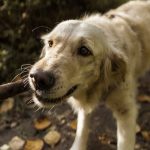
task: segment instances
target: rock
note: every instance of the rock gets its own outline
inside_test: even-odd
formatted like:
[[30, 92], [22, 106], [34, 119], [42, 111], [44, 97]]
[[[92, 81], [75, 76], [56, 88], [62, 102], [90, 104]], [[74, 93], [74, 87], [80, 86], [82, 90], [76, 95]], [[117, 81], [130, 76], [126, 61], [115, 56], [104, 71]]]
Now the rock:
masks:
[[34, 127], [38, 130], [43, 130], [47, 128], [51, 125], [51, 121], [47, 118], [49, 117], [43, 116], [41, 116], [41, 117], [34, 121]]
[[13, 108], [14, 104], [14, 99], [12, 98], [8, 98], [8, 99], [4, 101], [0, 107], [0, 113], [4, 113], [7, 112]]
[[18, 136], [14, 136], [16, 137], [13, 137], [11, 141], [10, 140], [9, 145], [11, 149], [12, 150], [21, 150], [23, 147], [25, 143], [25, 141], [19, 137]]
[[24, 150], [42, 150], [44, 146], [44, 142], [40, 139], [35, 139], [31, 140], [27, 140], [25, 145]]
[[16, 127], [18, 123], [16, 122], [12, 122], [10, 126], [12, 128]]
[[1, 150], [11, 150], [9, 146], [10, 145], [5, 144], [1, 146], [0, 149]]
[[45, 144], [46, 142], [47, 144], [52, 146], [56, 144], [60, 141], [61, 137], [60, 133], [57, 131], [51, 131], [47, 133], [44, 137]]
[[64, 119], [61, 120], [61, 125], [64, 125], [66, 122], [66, 120]]

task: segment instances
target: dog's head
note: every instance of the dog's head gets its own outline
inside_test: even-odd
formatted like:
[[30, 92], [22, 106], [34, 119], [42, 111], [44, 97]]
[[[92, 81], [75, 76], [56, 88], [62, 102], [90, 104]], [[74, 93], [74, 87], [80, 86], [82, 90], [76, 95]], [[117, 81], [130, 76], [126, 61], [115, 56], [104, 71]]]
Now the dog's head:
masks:
[[30, 71], [29, 76], [30, 85], [34, 91], [34, 100], [41, 106], [60, 102], [70, 96], [79, 96], [80, 94], [87, 93], [88, 89], [92, 87], [93, 84], [98, 84], [104, 82], [102, 81], [108, 82], [108, 80], [112, 80], [119, 77], [120, 79], [123, 78], [124, 69], [125, 69], [124, 60], [120, 54], [116, 52], [112, 52], [107, 46], [107, 42], [105, 40], [103, 32], [97, 27], [93, 25], [86, 23], [82, 21], [74, 20], [70, 20], [61, 23], [55, 27], [52, 32], [42, 37], [44, 41], [44, 46], [41, 55], [40, 60], [34, 64]]

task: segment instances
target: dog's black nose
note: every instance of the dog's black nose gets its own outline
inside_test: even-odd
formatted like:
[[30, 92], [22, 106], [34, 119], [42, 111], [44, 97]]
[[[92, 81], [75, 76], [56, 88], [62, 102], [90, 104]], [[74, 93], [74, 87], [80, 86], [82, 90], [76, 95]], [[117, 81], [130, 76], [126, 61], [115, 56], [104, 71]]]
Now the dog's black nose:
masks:
[[36, 72], [32, 73], [30, 73], [30, 78], [32, 78], [32, 81], [34, 85], [36, 90], [47, 90], [53, 87], [55, 83], [55, 78], [54, 74], [44, 71], [38, 70]]

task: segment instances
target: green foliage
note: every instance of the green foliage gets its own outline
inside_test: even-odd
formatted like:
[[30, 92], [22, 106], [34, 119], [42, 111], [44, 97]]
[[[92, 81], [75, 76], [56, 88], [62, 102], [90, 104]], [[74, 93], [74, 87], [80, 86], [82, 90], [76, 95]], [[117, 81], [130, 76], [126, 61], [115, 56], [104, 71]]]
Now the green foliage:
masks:
[[[109, 9], [115, 7], [128, 0], [74, 0], [76, 1], [70, 0], [0, 0], [0, 32], [1, 30], [0, 37], [0, 82], [4, 82], [4, 81], [12, 79], [15, 74], [16, 68], [20, 68], [21, 64], [28, 63], [32, 63], [36, 60], [38, 55], [39, 55], [40, 51], [42, 45], [40, 41], [37, 41], [35, 34], [32, 30], [39, 26], [46, 26], [51, 29], [59, 22], [66, 19], [73, 18], [78, 18], [86, 13], [97, 12], [104, 12]], [[41, 31], [40, 27], [39, 29], [35, 30], [37, 32]], [[44, 33], [48, 31], [45, 30]]]

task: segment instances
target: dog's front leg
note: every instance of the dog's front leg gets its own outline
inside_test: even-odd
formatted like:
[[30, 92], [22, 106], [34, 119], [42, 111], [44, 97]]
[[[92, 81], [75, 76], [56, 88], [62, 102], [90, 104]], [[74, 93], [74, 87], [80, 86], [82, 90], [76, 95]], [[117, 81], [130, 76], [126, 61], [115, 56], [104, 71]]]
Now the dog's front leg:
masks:
[[135, 132], [136, 124], [136, 116], [134, 116], [131, 114], [133, 116], [128, 116], [128, 118], [123, 118], [125, 117], [119, 118], [117, 118], [117, 139], [118, 137], [117, 146], [117, 150], [134, 150], [135, 141], [135, 137], [136, 131]]
[[[121, 100], [119, 101], [120, 100], [115, 97], [116, 99], [114, 100], [117, 100], [111, 103], [113, 104], [109, 105], [113, 112], [117, 122], [117, 150], [134, 150], [135, 141], [136, 131], [136, 125], [137, 111], [138, 113], [137, 108], [138, 108], [136, 103], [134, 99], [129, 95], [128, 97], [127, 94], [125, 98], [125, 96], [119, 99]], [[120, 93], [116, 94], [119, 98], [119, 94]], [[121, 96], [121, 91], [120, 94]]]
[[89, 131], [89, 124], [90, 118], [90, 114], [86, 113], [83, 109], [81, 110], [79, 110], [78, 115], [77, 129], [76, 134], [75, 140], [70, 150], [86, 150], [87, 148], [87, 143]]

